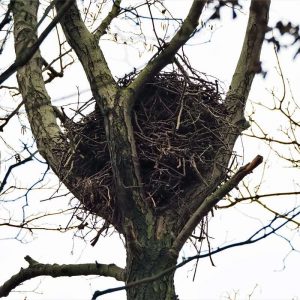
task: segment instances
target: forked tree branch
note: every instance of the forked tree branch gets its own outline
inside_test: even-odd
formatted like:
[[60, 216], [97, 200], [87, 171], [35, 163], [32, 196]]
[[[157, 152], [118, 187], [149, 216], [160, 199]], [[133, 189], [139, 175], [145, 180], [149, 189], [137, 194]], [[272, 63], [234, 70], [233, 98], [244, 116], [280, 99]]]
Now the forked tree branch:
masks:
[[9, 167], [3, 179], [0, 183], [0, 193], [1, 193], [3, 189], [7, 182], [9, 176], [14, 168], [19, 167], [19, 166], [24, 164], [28, 162], [33, 160], [33, 158], [38, 151], [36, 151], [33, 153], [28, 157], [22, 160], [21, 160], [14, 164], [10, 166]]
[[177, 255], [183, 246], [186, 241], [200, 221], [217, 203], [235, 187], [239, 184], [239, 183], [244, 177], [252, 172], [263, 160], [262, 156], [258, 155], [253, 160], [253, 161], [240, 168], [231, 178], [222, 185], [214, 192], [206, 198], [198, 208], [191, 216], [175, 240], [172, 246], [170, 251]]
[[165, 44], [165, 48], [152, 60], [150, 61], [133, 82], [129, 85], [128, 89], [130, 89], [137, 95], [139, 94], [147, 80], [159, 73], [164, 67], [171, 63], [175, 55], [180, 48], [189, 40], [196, 29], [199, 23], [199, 19], [203, 9], [207, 1], [205, 0], [194, 0], [192, 5], [187, 16], [179, 29], [169, 43]]
[[71, 264], [67, 265], [49, 264], [43, 264], [36, 261], [29, 256], [26, 256], [24, 259], [29, 263], [28, 267], [24, 269], [22, 268], [18, 273], [14, 275], [1, 286], [0, 287], [0, 297], [4, 297], [8, 295], [12, 290], [24, 282], [30, 279], [40, 276], [62, 277], [69, 276], [67, 277], [78, 276], [98, 275], [101, 276], [112, 277], [120, 281], [124, 281], [125, 278], [123, 269], [113, 264], [108, 264], [110, 265], [96, 263], [90, 264]]

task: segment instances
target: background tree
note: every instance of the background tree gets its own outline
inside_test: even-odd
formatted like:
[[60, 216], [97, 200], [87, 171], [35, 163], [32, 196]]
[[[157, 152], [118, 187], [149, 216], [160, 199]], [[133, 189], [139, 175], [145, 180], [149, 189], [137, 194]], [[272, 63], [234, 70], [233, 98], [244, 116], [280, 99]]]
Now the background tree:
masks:
[[[124, 237], [127, 257], [125, 270], [113, 265], [92, 264], [84, 265], [43, 265], [26, 256], [29, 267], [21, 271], [6, 282], [0, 289], [0, 294], [4, 296], [25, 280], [41, 275], [60, 276], [90, 275], [94, 274], [113, 277], [126, 283], [127, 299], [176, 299], [173, 279], [179, 253], [186, 241], [193, 236], [201, 242], [206, 237], [209, 248], [209, 241], [206, 230], [208, 214], [239, 182], [262, 162], [261, 155], [232, 173], [230, 161], [234, 162], [234, 146], [237, 139], [249, 125], [244, 116], [245, 106], [255, 74], [261, 72], [260, 53], [268, 27], [268, 16], [270, 1], [252, 0], [243, 45], [229, 89], [224, 94], [218, 80], [211, 80], [191, 67], [181, 48], [206, 25], [206, 18], [198, 23], [208, 1], [193, 1], [185, 20], [179, 20], [172, 18], [167, 8], [159, 1], [147, 1], [135, 7], [120, 1], [113, 1], [111, 9], [101, 21], [98, 14], [104, 9], [101, 4], [93, 14], [87, 7], [81, 13], [75, 1], [52, 1], [39, 19], [39, 1], [14, 0], [10, 2], [3, 24], [12, 12], [14, 24], [15, 63], [1, 74], [1, 83], [17, 70], [18, 90], [22, 97], [22, 101], [13, 112], [3, 119], [2, 129], [23, 105], [39, 152], [59, 179], [80, 202], [74, 213], [81, 222], [78, 228], [88, 227], [89, 223], [77, 213], [79, 208], [89, 215], [99, 217], [105, 221], [92, 243], [96, 243], [100, 234], [111, 225]], [[109, 34], [118, 42], [124, 42], [118, 32], [110, 33], [110, 26], [119, 19], [126, 20], [142, 28], [144, 10], [154, 25], [152, 29], [156, 38], [155, 53], [141, 70], [136, 70], [115, 81], [98, 42]], [[80, 62], [90, 85], [93, 97], [91, 101], [76, 106], [72, 113], [54, 106], [44, 85], [63, 75], [64, 70], [73, 60], [72, 56], [63, 63], [62, 57], [67, 56], [71, 50], [64, 50], [65, 42], [60, 40], [61, 32], [58, 28], [60, 72], [56, 69], [41, 54], [38, 48], [59, 21], [65, 37]], [[275, 232], [298, 215], [298, 211], [294, 210], [279, 216], [275, 211], [275, 217], [270, 223], [239, 244], [253, 243]], [[214, 3], [211, 19], [219, 18], [221, 7], [231, 5], [234, 18], [239, 7], [238, 1], [221, 1]], [[163, 26], [163, 36], [154, 23], [160, 18], [167, 22], [177, 22], [176, 32], [172, 36]], [[54, 6], [57, 14], [38, 38], [37, 30]], [[35, 153], [31, 153], [25, 161], [15, 155], [16, 162], [12, 167], [18, 166], [35, 157]], [[34, 218], [19, 225], [24, 229]], [[192, 233], [200, 223], [198, 236]], [[6, 175], [1, 185], [3, 193], [6, 182]], [[159, 18], [153, 10], [159, 6]], [[221, 248], [204, 255], [209, 255], [222, 250]], [[282, 222], [275, 226], [275, 221], [282, 218]], [[96, 291], [94, 299], [103, 293]], [[238, 201], [233, 201], [228, 205], [235, 205]]]

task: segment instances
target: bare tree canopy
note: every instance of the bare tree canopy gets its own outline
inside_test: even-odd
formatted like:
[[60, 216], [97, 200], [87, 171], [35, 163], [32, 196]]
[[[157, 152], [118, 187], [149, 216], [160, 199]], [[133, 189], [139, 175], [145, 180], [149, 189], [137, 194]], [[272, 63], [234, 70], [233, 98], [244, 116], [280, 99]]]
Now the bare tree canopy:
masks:
[[[19, 228], [19, 232], [40, 230], [93, 232], [92, 246], [98, 245], [99, 238], [112, 229], [122, 237], [126, 253], [126, 268], [95, 262], [88, 264], [44, 264], [26, 255], [27, 268], [23, 268], [0, 286], [0, 297], [5, 297], [27, 280], [40, 276], [62, 277], [66, 276], [93, 275], [110, 277], [124, 283], [120, 287], [95, 291], [91, 299], [120, 290], [126, 290], [127, 299], [177, 299], [174, 283], [174, 271], [190, 261], [213, 255], [227, 249], [256, 242], [276, 233], [289, 223], [299, 229], [299, 206], [295, 205], [284, 212], [276, 211], [260, 200], [279, 193], [262, 194], [243, 185], [249, 195], [239, 194], [235, 191], [248, 175], [253, 176], [264, 159], [258, 152], [251, 161], [238, 165], [238, 155], [233, 147], [246, 129], [246, 135], [267, 141], [271, 149], [275, 143], [293, 147], [293, 153], [299, 153], [299, 143], [295, 134], [299, 128], [297, 100], [286, 106], [283, 98], [271, 109], [265, 102], [260, 105], [278, 112], [289, 121], [285, 141], [272, 137], [251, 117], [246, 120], [245, 111], [255, 74], [265, 75], [260, 58], [264, 42], [275, 44], [275, 53], [291, 45], [299, 47], [299, 26], [279, 20], [272, 29], [268, 23], [271, 0], [251, 0], [249, 10], [244, 7], [245, 3], [237, 0], [219, 1], [195, 0], [186, 2], [187, 12], [183, 19], [177, 17], [171, 12], [172, 2], [159, 0], [131, 1], [89, 1], [61, 0], [45, 1], [11, 0], [4, 3], [2, 8], [1, 35], [1, 54], [14, 45], [15, 56], [12, 64], [3, 63], [0, 78], [1, 92], [14, 105], [1, 115], [0, 131], [5, 134], [12, 122], [21, 122], [21, 133], [29, 136], [21, 151], [16, 151], [7, 138], [2, 139], [12, 154], [5, 161], [8, 166], [1, 180], [0, 189], [3, 205], [25, 197], [26, 202], [22, 208], [22, 222], [15, 221], [13, 214], [1, 219], [0, 226]], [[241, 10], [247, 11], [248, 20], [241, 49], [231, 81], [227, 88], [220, 80], [194, 69], [185, 53], [185, 45], [196, 39], [214, 21], [222, 22], [222, 9], [231, 11], [233, 23]], [[241, 241], [211, 249], [207, 226], [214, 211], [235, 206], [246, 201], [258, 204], [273, 216], [258, 229]], [[145, 66], [134, 65], [131, 71], [119, 78], [114, 75], [110, 62], [106, 57], [103, 44], [106, 39], [127, 49], [150, 49]], [[77, 95], [69, 97], [58, 83], [75, 64], [80, 65], [82, 75], [88, 83], [92, 98], [83, 100], [79, 87]], [[24, 190], [10, 182], [16, 168], [27, 167], [34, 162], [39, 162], [44, 171], [42, 177]], [[66, 198], [71, 199], [67, 206], [61, 205], [60, 210], [53, 212], [46, 210], [40, 215], [27, 214], [26, 209], [31, 192], [41, 203]], [[197, 254], [181, 262], [179, 253], [188, 241], [197, 248]], [[67, 226], [34, 225], [48, 217], [69, 219]], [[48, 186], [42, 182], [48, 179], [55, 184], [54, 192], [42, 199]], [[51, 94], [52, 89], [65, 100], [63, 105], [57, 106]], [[281, 42], [283, 34], [293, 39], [289, 45]], [[284, 158], [298, 166], [298, 160], [282, 153]], [[52, 42], [53, 52], [42, 47]], [[295, 190], [285, 194], [296, 195]], [[300, 52], [296, 49], [294, 59]], [[203, 244], [206, 250], [200, 251]]]

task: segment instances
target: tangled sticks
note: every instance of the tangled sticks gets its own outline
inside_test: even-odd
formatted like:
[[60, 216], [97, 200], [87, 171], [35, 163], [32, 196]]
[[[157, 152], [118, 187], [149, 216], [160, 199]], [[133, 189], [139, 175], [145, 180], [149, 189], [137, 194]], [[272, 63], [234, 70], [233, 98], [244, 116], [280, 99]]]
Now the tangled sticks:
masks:
[[198, 77], [185, 77], [176, 73], [162, 73], [149, 83], [145, 93], [135, 109], [133, 120], [137, 147], [144, 183], [144, 191], [156, 206], [166, 205], [170, 202], [175, 203], [178, 198], [187, 186], [196, 181], [203, 181], [202, 175], [214, 162], [215, 153], [222, 145], [222, 139], [220, 135], [220, 130], [224, 125], [226, 112], [218, 89], [217, 82], [213, 83]]
[[[203, 175], [213, 165], [216, 152], [224, 147], [221, 134], [224, 130], [226, 115], [226, 110], [219, 91], [217, 81], [211, 82], [203, 79], [199, 76], [189, 77], [173, 72], [171, 73], [161, 73], [148, 83], [133, 110], [132, 120], [135, 136], [137, 151], [140, 163], [144, 190], [147, 200], [151, 202], [154, 207], [161, 207], [176, 202], [187, 187], [196, 181], [204, 181]], [[87, 185], [81, 192], [90, 194], [93, 185], [97, 191], [97, 198], [101, 197], [108, 204], [114, 197], [112, 182], [112, 173], [109, 163], [109, 155], [106, 143], [103, 116], [97, 110], [82, 119], [80, 123], [73, 123], [67, 127], [68, 133], [76, 146], [76, 151], [81, 152], [80, 159], [74, 163], [81, 165], [78, 169], [85, 173], [79, 174], [85, 178], [80, 185]]]

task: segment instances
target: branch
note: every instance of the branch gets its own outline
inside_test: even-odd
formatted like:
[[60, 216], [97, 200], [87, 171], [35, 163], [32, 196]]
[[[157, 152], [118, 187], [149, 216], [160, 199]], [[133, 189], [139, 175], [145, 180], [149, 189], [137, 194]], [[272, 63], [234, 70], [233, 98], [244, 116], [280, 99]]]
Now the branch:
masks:
[[1, 121], [5, 121], [0, 125], [0, 132], [3, 132], [4, 127], [7, 125], [10, 120], [14, 115], [18, 114], [19, 110], [24, 103], [24, 100], [22, 100], [18, 105], [8, 116], [4, 118], [0, 118]]
[[173, 60], [174, 56], [177, 52], [191, 37], [195, 31], [198, 25], [198, 21], [203, 9], [203, 8], [207, 1], [205, 0], [194, 0], [192, 5], [188, 14], [177, 33], [174, 36], [170, 42], [165, 44], [165, 48], [151, 61], [150, 61], [137, 77], [129, 86], [128, 88], [133, 90], [137, 96], [142, 89], [144, 85], [150, 78], [154, 76], [158, 73], [167, 65]]
[[240, 168], [235, 175], [234, 175], [226, 182], [222, 185], [213, 193], [206, 198], [201, 204], [198, 208], [191, 216], [177, 237], [172, 246], [170, 251], [175, 252], [173, 253], [178, 253], [186, 241], [200, 221], [219, 201], [235, 187], [239, 184], [239, 183], [244, 177], [252, 172], [258, 165], [262, 163], [263, 159], [262, 156], [257, 155], [253, 160], [253, 161]]
[[244, 119], [244, 109], [251, 87], [255, 74], [260, 73], [261, 69], [260, 54], [265, 35], [268, 29], [268, 16], [271, 0], [251, 0], [250, 12], [245, 36], [239, 59], [230, 85], [230, 88], [226, 96], [225, 103], [232, 115], [232, 122], [237, 125], [243, 130], [242, 126], [247, 124], [242, 124]]
[[[229, 249], [236, 247], [253, 244], [257, 242], [266, 238], [272, 234], [274, 234], [282, 228], [300, 214], [300, 210], [298, 208], [298, 212], [294, 207], [294, 209], [286, 213], [284, 218], [284, 222], [275, 227], [273, 225], [277, 219], [282, 218], [282, 216], [276, 216], [265, 226], [261, 228], [245, 240], [235, 243], [220, 247], [206, 253], [193, 256], [186, 258], [180, 263], [172, 267], [168, 268], [161, 272], [155, 275], [148, 277], [142, 279], [137, 281], [132, 282], [120, 287], [112, 288], [101, 291], [95, 291], [92, 300], [96, 300], [98, 296], [111, 293], [122, 290], [128, 290], [128, 289], [138, 285], [154, 281], [182, 267], [188, 263], [196, 259], [206, 258], [223, 251]], [[292, 213], [292, 217], [287, 216]]]
[[8, 3], [8, 8], [6, 12], [4, 17], [0, 23], [0, 29], [2, 32], [3, 27], [8, 24], [9, 24], [12, 19], [10, 15], [11, 13], [12, 7], [14, 4], [14, 0], [11, 0], [9, 4]]
[[[75, 52], [81, 63], [89, 81], [94, 98], [100, 106], [104, 100], [113, 99], [118, 89], [114, 79], [108, 66], [103, 53], [98, 45], [98, 41], [93, 34], [89, 32], [81, 18], [76, 2], [73, 2], [69, 9], [66, 12], [60, 22], [65, 35], [68, 42]], [[61, 10], [64, 1], [58, 1], [55, 5], [57, 10]]]
[[5, 71], [0, 75], [0, 84], [4, 82], [7, 79], [14, 73], [18, 70], [17, 69], [23, 66], [32, 58], [35, 53], [39, 48], [39, 47], [48, 35], [52, 29], [56, 26], [60, 19], [70, 6], [73, 2], [75, 0], [66, 0], [61, 7], [61, 8], [57, 13], [57, 14], [35, 42], [29, 47], [24, 47], [21, 52], [21, 50], [20, 49], [19, 54], [16, 58], [15, 62]]
[[257, 194], [252, 196], [244, 197], [239, 197], [233, 198], [237, 201], [252, 200], [257, 200], [261, 198], [267, 197], [282, 196], [296, 195], [300, 195], [300, 191], [295, 191], [293, 192], [281, 192], [265, 194]]
[[40, 276], [62, 277], [69, 276], [67, 277], [78, 276], [99, 275], [101, 276], [112, 277], [120, 281], [124, 281], [124, 269], [121, 268], [113, 264], [106, 265], [97, 263], [89, 264], [71, 264], [67, 265], [49, 264], [43, 264], [36, 261], [29, 256], [27, 256], [24, 258], [30, 265], [25, 269], [21, 268], [21, 269], [18, 273], [14, 275], [0, 287], [0, 297], [5, 297], [15, 288], [24, 282], [30, 279]]
[[44, 71], [49, 70], [49, 72], [47, 72], [47, 75], [50, 77], [44, 82], [47, 83], [51, 82], [54, 78], [59, 77], [63, 77], [63, 69], [59, 72], [54, 69], [51, 64], [49, 64], [42, 56], [42, 64], [44, 67], [43, 72], [46, 72]]
[[[49, 213], [50, 212], [45, 212], [45, 213], [32, 216], [28, 217], [27, 219], [24, 215], [22, 222], [20, 222], [16, 221], [11, 219], [13, 218], [9, 218], [6, 222], [0, 223], [0, 227], [4, 226], [26, 230], [30, 231], [31, 233], [34, 231], [40, 230], [47, 231], [52, 231], [67, 232], [68, 230], [77, 229], [81, 225], [77, 223], [76, 225], [75, 225], [63, 227], [59, 225], [57, 226], [53, 225], [52, 227], [50, 226], [35, 226], [34, 224], [36, 221], [43, 220], [50, 217], [62, 215], [71, 212], [75, 210], [72, 206], [71, 208], [63, 209]], [[56, 196], [56, 198], [65, 196], [66, 194], [62, 195], [60, 195]], [[40, 200], [40, 202], [44, 201], [46, 200]], [[0, 220], [6, 220], [1, 218], [0, 218]], [[26, 194], [24, 196], [26, 199]], [[51, 198], [54, 199], [54, 197]], [[19, 198], [15, 199], [16, 200]]]
[[33, 152], [30, 156], [25, 159], [14, 164], [9, 167], [5, 175], [3, 180], [0, 185], [0, 192], [2, 191], [7, 182], [7, 180], [12, 170], [17, 167], [28, 162], [32, 160], [35, 155], [38, 151]]
[[121, 6], [120, 8], [121, 2], [123, 0], [116, 0], [113, 5], [112, 9], [111, 10], [104, 20], [101, 23], [98, 28], [94, 31], [94, 35], [97, 41], [99, 41], [101, 37], [105, 34], [108, 27], [111, 24], [112, 20], [118, 16], [121, 10]]
[[[36, 140], [40, 154], [45, 158], [53, 170], [57, 173], [62, 158], [54, 153], [53, 149], [62, 148], [67, 142], [56, 121], [56, 117], [54, 113], [50, 98], [45, 87], [42, 71], [42, 58], [38, 49], [32, 59], [23, 66], [18, 68], [17, 77], [20, 92], [24, 101], [26, 111], [30, 124], [32, 132]], [[33, 49], [28, 45], [35, 45], [39, 44], [36, 33], [37, 23], [37, 14], [39, 2], [37, 1], [15, 0], [15, 4], [13, 9], [15, 48], [16, 56], [18, 61], [19, 57], [23, 57], [23, 49]], [[67, 3], [69, 4], [74, 0], [67, 0], [54, 19], [57, 22], [62, 15]], [[26, 17], [29, 13], [31, 17]]]

